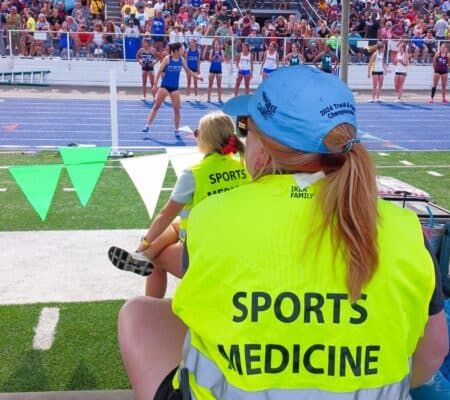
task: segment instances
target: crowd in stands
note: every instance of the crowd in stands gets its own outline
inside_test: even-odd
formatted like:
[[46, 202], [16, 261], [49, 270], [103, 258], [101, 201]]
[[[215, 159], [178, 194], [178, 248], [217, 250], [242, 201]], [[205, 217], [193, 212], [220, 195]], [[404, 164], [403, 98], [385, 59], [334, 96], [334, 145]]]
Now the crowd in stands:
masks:
[[[229, 0], [120, 0], [121, 12], [121, 23], [105, 20], [105, 0], [3, 0], [0, 4], [0, 38], [0, 54], [5, 55], [9, 37], [7, 30], [25, 29], [26, 33], [12, 32], [10, 44], [13, 54], [22, 56], [65, 55], [69, 52], [75, 56], [84, 55], [94, 57], [121, 58], [123, 54], [123, 37], [151, 37], [158, 51], [162, 53], [168, 43], [180, 42], [187, 46], [191, 38], [195, 38], [202, 51], [203, 59], [207, 59], [214, 36], [220, 38], [226, 60], [231, 60], [233, 54], [239, 53], [244, 42], [248, 43], [255, 60], [260, 61], [271, 42], [276, 42], [282, 60], [295, 44], [306, 62], [312, 62], [317, 55], [328, 47], [338, 56], [341, 43], [341, 0], [316, 0], [311, 1], [316, 10], [316, 19], [308, 19], [307, 15], [272, 16], [258, 20], [249, 8], [241, 13]], [[349, 38], [351, 62], [367, 62], [370, 55], [367, 49], [381, 40], [386, 41], [388, 54], [395, 52], [400, 41], [405, 41], [412, 62], [428, 62], [436, 51], [439, 40], [448, 40], [449, 30], [450, 0], [353, 0], [350, 7], [350, 34]], [[259, 1], [245, 0], [238, 2], [241, 6], [258, 7]], [[283, 1], [275, 1], [277, 9], [286, 6]]]

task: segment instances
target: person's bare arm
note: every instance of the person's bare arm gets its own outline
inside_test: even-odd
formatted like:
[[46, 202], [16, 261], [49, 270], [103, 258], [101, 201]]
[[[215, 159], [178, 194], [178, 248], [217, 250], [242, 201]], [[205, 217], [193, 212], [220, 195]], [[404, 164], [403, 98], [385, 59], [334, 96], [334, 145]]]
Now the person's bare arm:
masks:
[[177, 216], [183, 208], [185, 204], [178, 203], [170, 199], [169, 200], [164, 207], [153, 221], [144, 237], [145, 241], [151, 243], [160, 235], [165, 231]]
[[193, 72], [189, 69], [187, 65], [186, 61], [182, 56], [182, 64], [183, 68], [188, 76], [192, 76], [194, 79], [198, 80], [203, 81], [201, 74]]
[[423, 336], [419, 341], [413, 356], [411, 387], [417, 387], [427, 382], [432, 377], [442, 364], [444, 359], [449, 351], [448, 331], [446, 317], [443, 310], [437, 314], [430, 316], [425, 328]]

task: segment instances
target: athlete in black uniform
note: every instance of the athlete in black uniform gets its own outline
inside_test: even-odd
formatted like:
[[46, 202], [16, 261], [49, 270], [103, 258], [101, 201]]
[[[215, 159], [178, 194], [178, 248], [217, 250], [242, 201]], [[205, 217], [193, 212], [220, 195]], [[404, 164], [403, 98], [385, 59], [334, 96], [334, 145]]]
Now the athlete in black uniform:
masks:
[[448, 53], [448, 49], [445, 43], [443, 43], [440, 48], [440, 51], [436, 53], [433, 59], [433, 66], [434, 70], [433, 81], [433, 86], [431, 92], [431, 96], [430, 103], [434, 103], [434, 98], [439, 81], [441, 81], [442, 93], [443, 103], [447, 103], [446, 94], [446, 88], [448, 79], [448, 75], [450, 62], [450, 54]]
[[154, 83], [154, 66], [158, 60], [157, 57], [155, 48], [152, 45], [150, 39], [144, 39], [142, 46], [137, 53], [136, 57], [141, 66], [142, 72], [142, 83], [143, 101], [146, 101], [147, 87], [146, 89], [147, 80], [151, 81], [150, 82], [150, 87], [153, 87]]

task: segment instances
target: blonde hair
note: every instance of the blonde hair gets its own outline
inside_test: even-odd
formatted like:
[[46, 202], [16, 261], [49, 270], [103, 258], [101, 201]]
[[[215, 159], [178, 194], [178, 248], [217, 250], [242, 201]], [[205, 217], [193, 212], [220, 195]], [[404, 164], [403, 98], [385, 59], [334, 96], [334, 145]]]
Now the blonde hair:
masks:
[[232, 119], [227, 115], [221, 112], [214, 112], [206, 115], [200, 119], [199, 126], [199, 140], [202, 145], [203, 143], [209, 152], [214, 152], [221, 153], [223, 148], [228, 144], [230, 137], [235, 136], [235, 147], [242, 157], [246, 151], [243, 143], [235, 134], [235, 126]]
[[318, 195], [318, 205], [321, 209], [323, 217], [319, 231], [322, 236], [328, 227], [331, 231], [331, 235], [335, 252], [342, 249], [347, 263], [346, 284], [351, 300], [356, 301], [360, 296], [363, 286], [370, 281], [377, 268], [378, 262], [377, 235], [377, 192], [375, 168], [370, 155], [363, 145], [358, 143], [354, 144], [351, 150], [345, 153], [343, 149], [347, 141], [355, 137], [355, 128], [348, 124], [341, 124], [329, 132], [323, 142], [332, 154], [304, 153], [284, 146], [256, 130], [263, 146], [271, 159], [273, 171], [289, 173], [305, 172], [310, 173], [322, 171], [326, 174], [323, 187]]

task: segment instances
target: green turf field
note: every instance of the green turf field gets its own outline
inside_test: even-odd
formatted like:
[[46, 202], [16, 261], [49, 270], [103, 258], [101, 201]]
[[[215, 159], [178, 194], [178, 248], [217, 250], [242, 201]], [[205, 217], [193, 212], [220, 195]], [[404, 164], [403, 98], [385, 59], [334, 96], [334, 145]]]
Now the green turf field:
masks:
[[[128, 380], [122, 366], [117, 343], [116, 326], [117, 315], [122, 302], [116, 301], [102, 302], [59, 304], [46, 304], [7, 306], [0, 307], [0, 392], [8, 392], [105, 389], [119, 389], [128, 388]], [[44, 306], [60, 307], [60, 318], [54, 343], [50, 351], [37, 351], [32, 349], [33, 329], [37, 324], [40, 312]]]
[[[107, 166], [116, 168], [105, 168], [87, 207], [82, 208], [74, 192], [64, 192], [62, 188], [71, 187], [67, 172], [63, 170], [57, 191], [46, 221], [42, 222], [30, 206], [19, 188], [6, 169], [0, 169], [0, 188], [7, 188], [6, 192], [0, 194], [0, 229], [4, 231], [17, 230], [51, 230], [100, 229], [120, 229], [143, 228], [149, 225], [144, 206], [130, 179], [117, 161], [109, 161]], [[450, 152], [391, 152], [387, 157], [372, 153], [380, 175], [393, 176], [431, 193], [434, 201], [446, 208], [450, 209]], [[20, 155], [0, 155], [0, 166], [13, 165], [63, 163], [57, 152], [43, 152], [35, 155], [26, 154]], [[173, 169], [169, 167], [163, 187], [173, 187], [176, 178]], [[161, 192], [157, 210], [166, 202], [170, 192]], [[411, 167], [400, 164], [401, 159], [412, 162], [416, 165]], [[443, 177], [436, 177], [428, 174], [429, 169], [441, 173]]]
[[[121, 301], [80, 303], [16, 305], [0, 306], [0, 392], [71, 390], [104, 389], [121, 389], [129, 387], [127, 378], [123, 369], [117, 345], [116, 320]], [[74, 192], [64, 192], [63, 188], [71, 186], [67, 173], [63, 171], [55, 197], [46, 222], [41, 222], [6, 169], [0, 169], [0, 188], [7, 188], [7, 192], [0, 192], [0, 231], [31, 230], [118, 229], [145, 228], [149, 222], [144, 206], [130, 179], [117, 161], [110, 161], [102, 174], [95, 191], [86, 208], [82, 208]], [[380, 175], [396, 177], [430, 193], [435, 202], [446, 208], [450, 209], [450, 152], [392, 152], [385, 156], [372, 153]], [[55, 306], [60, 308], [60, 318], [53, 347], [47, 351], [32, 351], [33, 333], [43, 306]], [[45, 152], [34, 155], [27, 154], [21, 155], [0, 154], [0, 166], [32, 164], [62, 163], [57, 152]], [[169, 165], [163, 187], [173, 187], [175, 180], [174, 170]], [[157, 210], [166, 202], [169, 192], [165, 191], [160, 194]], [[431, 176], [427, 171], [439, 172], [442, 176]], [[399, 161], [409, 161], [415, 165], [405, 166]], [[19, 245], [17, 251], [25, 251]]]

